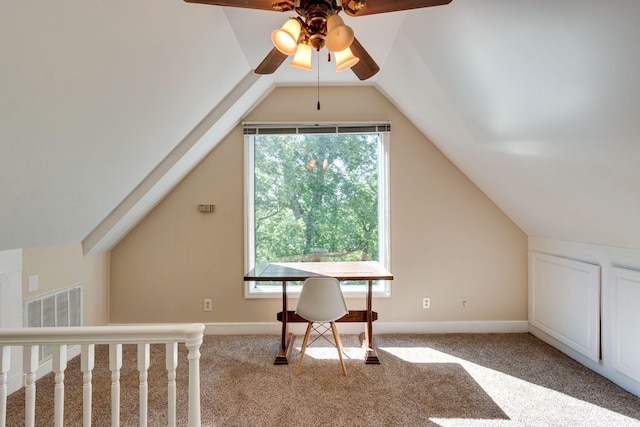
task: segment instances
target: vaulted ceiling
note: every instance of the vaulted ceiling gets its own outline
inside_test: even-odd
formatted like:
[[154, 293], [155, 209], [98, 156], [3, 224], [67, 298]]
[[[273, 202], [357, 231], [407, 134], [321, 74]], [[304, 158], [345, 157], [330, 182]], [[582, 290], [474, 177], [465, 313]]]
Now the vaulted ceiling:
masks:
[[[259, 76], [251, 72], [271, 49], [269, 34], [283, 23], [288, 14], [185, 3], [181, 0], [61, 0], [1, 1], [0, 7], [0, 250], [83, 241], [88, 252], [108, 250], [275, 86], [316, 84], [318, 75], [283, 65], [273, 76]], [[322, 85], [374, 85], [530, 236], [640, 248], [640, 83], [640, 2], [634, 0], [603, 2], [596, 0], [565, 1], [455, 0], [445, 6], [344, 19], [382, 69], [374, 78], [361, 83], [350, 71], [336, 73], [325, 60], [319, 62]]]

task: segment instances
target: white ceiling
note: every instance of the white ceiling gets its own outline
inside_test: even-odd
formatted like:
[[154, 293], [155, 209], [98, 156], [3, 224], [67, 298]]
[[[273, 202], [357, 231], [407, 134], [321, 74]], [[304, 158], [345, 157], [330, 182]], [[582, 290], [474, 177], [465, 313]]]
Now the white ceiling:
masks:
[[[283, 23], [289, 14], [190, 4], [177, 0], [32, 0], [28, 2], [9, 0], [0, 3], [0, 250], [83, 241], [87, 251], [108, 250], [232, 128], [252, 106], [275, 86], [317, 84], [317, 72], [306, 72], [283, 65], [273, 76], [259, 77], [251, 71], [271, 49], [269, 33]], [[376, 85], [394, 104], [529, 235], [616, 246], [640, 248], [640, 101], [640, 1], [568, 0], [564, 1], [454, 0], [448, 6], [344, 19], [381, 68], [380, 73], [363, 84], [350, 71], [336, 73], [321, 52], [321, 84]]]

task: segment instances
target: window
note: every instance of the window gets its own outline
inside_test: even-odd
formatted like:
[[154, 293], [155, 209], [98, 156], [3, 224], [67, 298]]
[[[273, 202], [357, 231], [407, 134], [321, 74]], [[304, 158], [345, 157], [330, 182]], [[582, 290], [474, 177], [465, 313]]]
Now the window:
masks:
[[[350, 125], [340, 126], [285, 126], [245, 125], [245, 266], [246, 272], [258, 265], [272, 262], [377, 260], [389, 268], [388, 183], [388, 145], [389, 125]], [[247, 282], [245, 296], [250, 297], [268, 297], [281, 294], [281, 282]], [[342, 282], [345, 293], [363, 293], [366, 285], [360, 282]], [[373, 286], [375, 295], [389, 295], [387, 282], [381, 281]], [[302, 283], [291, 283], [291, 291], [296, 292]]]

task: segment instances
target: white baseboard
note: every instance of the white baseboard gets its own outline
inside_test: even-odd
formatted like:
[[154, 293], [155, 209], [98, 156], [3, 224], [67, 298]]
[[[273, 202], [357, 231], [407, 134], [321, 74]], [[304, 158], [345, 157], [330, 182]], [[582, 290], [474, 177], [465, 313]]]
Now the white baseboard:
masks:
[[[525, 333], [529, 332], [529, 321], [456, 321], [454, 322], [374, 322], [373, 327], [374, 334], [407, 334], [448, 333]], [[213, 323], [205, 324], [205, 335], [249, 335], [260, 334], [279, 335], [281, 331], [281, 322], [270, 322], [268, 323]], [[357, 334], [363, 331], [364, 323], [340, 323], [338, 326], [341, 334]], [[305, 323], [291, 323], [290, 332], [297, 334], [304, 334]]]
[[635, 395], [640, 397], [640, 383], [629, 377], [617, 371], [610, 366], [610, 363], [599, 362], [595, 362], [554, 337], [539, 329], [532, 325], [530, 329], [531, 334], [550, 345], [554, 347], [581, 364], [615, 383], [626, 390]]

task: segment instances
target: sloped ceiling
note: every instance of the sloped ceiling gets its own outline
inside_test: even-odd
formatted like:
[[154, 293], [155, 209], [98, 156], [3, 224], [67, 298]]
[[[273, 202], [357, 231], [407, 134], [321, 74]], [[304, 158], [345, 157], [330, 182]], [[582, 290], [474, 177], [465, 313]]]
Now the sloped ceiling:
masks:
[[[99, 1], [61, 0], [1, 1], [0, 7], [0, 250], [83, 241], [88, 253], [110, 250], [248, 111], [277, 85], [316, 85], [319, 76], [283, 65], [273, 76], [260, 77], [251, 72], [271, 48], [268, 34], [286, 19], [287, 14], [191, 4], [176, 0]], [[640, 84], [640, 3], [634, 0], [610, 2], [596, 0], [517, 2], [506, 0], [454, 0], [446, 6], [373, 16], [345, 19], [381, 67], [379, 75], [360, 83], [351, 72], [335, 73], [331, 64], [318, 58], [321, 84], [342, 85], [373, 84], [382, 92], [529, 235], [616, 246], [640, 248], [640, 167]]]
[[640, 2], [556, 1], [517, 2], [507, 1], [457, 1], [449, 7], [407, 15], [394, 45], [404, 47], [392, 51], [378, 82], [379, 86], [417, 126], [530, 236], [626, 247], [640, 247], [640, 121], [640, 54]]

